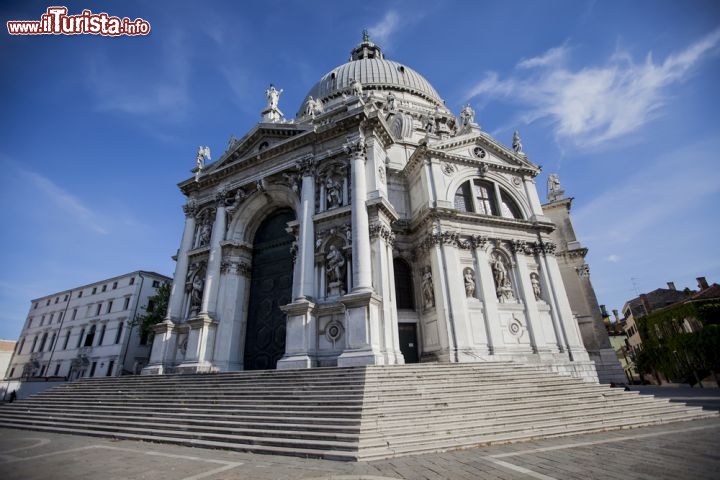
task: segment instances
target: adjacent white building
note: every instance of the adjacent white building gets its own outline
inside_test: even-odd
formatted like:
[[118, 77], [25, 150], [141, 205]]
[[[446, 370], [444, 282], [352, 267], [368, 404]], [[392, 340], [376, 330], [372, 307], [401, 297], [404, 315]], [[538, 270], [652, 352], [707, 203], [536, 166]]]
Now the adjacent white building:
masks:
[[365, 36], [346, 62], [328, 72], [310, 89], [294, 120], [285, 120], [278, 104], [282, 90], [270, 85], [261, 121], [240, 140], [234, 138], [218, 160], [206, 166], [208, 148], [199, 149], [194, 176], [179, 184], [186, 198], [184, 231], [179, 248], [167, 320], [157, 327], [150, 363], [143, 373], [190, 372], [407, 363], [421, 361], [458, 362], [514, 361], [535, 363], [594, 382], [598, 376], [585, 348], [564, 287], [552, 235], [555, 225], [543, 212], [534, 180], [541, 170], [526, 155], [517, 132], [507, 146], [482, 130], [469, 106], [452, 113], [429, 82], [410, 67], [385, 59], [381, 49]]
[[137, 316], [145, 314], [149, 299], [163, 283], [169, 283], [171, 279], [158, 273], [142, 271], [130, 273], [59, 292], [32, 300], [29, 312], [6, 374], [7, 380], [34, 377], [63, 377], [74, 379], [82, 377], [115, 376], [127, 373], [138, 373], [148, 362], [150, 346], [147, 337], [139, 335], [139, 328], [133, 325], [133, 321]]

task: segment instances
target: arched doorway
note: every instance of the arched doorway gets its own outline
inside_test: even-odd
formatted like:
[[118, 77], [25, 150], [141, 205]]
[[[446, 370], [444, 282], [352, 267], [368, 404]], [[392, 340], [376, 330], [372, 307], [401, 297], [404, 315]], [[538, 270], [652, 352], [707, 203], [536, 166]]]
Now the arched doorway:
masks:
[[406, 363], [419, 363], [419, 351], [417, 325], [417, 315], [414, 309], [414, 297], [411, 268], [407, 262], [396, 257], [393, 262], [395, 285], [395, 294], [396, 306], [398, 313], [398, 338], [401, 352]]
[[253, 245], [253, 256], [247, 325], [245, 337], [244, 370], [275, 369], [278, 360], [285, 354], [286, 315], [279, 307], [291, 302], [293, 265], [290, 249], [294, 238], [286, 232], [287, 222], [294, 220], [295, 216], [291, 210], [285, 209], [275, 212], [263, 221], [256, 233]]

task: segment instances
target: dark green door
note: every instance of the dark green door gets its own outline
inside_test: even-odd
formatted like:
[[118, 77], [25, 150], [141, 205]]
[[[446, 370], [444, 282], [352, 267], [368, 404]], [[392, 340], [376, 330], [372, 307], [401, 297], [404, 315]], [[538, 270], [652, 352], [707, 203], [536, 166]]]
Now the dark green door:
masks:
[[399, 323], [398, 326], [400, 349], [406, 364], [411, 363], [419, 363], [417, 339], [417, 326], [413, 323]]
[[286, 232], [287, 222], [294, 220], [294, 214], [289, 210], [283, 210], [274, 213], [262, 223], [256, 234], [253, 246], [253, 259], [248, 317], [245, 341], [244, 370], [275, 369], [278, 360], [285, 354], [286, 316], [279, 307], [290, 302], [291, 296], [293, 266], [290, 249], [294, 238]]

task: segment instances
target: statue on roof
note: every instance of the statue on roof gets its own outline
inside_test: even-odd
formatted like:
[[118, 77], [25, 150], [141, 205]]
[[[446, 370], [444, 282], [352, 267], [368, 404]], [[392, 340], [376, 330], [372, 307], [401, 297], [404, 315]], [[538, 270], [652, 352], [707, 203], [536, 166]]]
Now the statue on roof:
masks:
[[271, 83], [270, 86], [265, 92], [268, 102], [267, 108], [272, 110], [278, 109], [279, 98], [283, 91], [281, 88], [279, 91]]
[[279, 98], [283, 91], [283, 89], [277, 90], [273, 84], [270, 84], [270, 86], [265, 92], [267, 100], [267, 107], [261, 112], [262, 114], [263, 121], [273, 123], [280, 122], [284, 114], [278, 109]]
[[564, 195], [564, 191], [561, 186], [558, 174], [549, 174], [547, 182], [548, 190], [547, 197], [549, 201], [553, 201], [557, 200], [562, 199]]
[[475, 123], [475, 112], [469, 104], [466, 104], [462, 109], [460, 113], [461, 127], [465, 127]]
[[523, 149], [520, 137], [518, 132], [516, 130], [513, 135], [512, 143], [512, 147], [515, 152], [516, 153], [521, 154], [523, 153]]
[[209, 146], [204, 146], [206, 147], [199, 146], [196, 157], [196, 167], [192, 170], [195, 174], [195, 180], [197, 181], [205, 167], [205, 160], [210, 161], [211, 157]]
[[363, 42], [367, 43], [370, 41], [369, 38], [369, 34], [367, 29], [363, 29], [362, 34], [362, 36]]

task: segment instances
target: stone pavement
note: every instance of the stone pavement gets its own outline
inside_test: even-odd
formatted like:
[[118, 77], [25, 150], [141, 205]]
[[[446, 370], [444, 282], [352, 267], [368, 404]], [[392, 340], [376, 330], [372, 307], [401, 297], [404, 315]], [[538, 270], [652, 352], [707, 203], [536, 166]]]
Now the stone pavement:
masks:
[[553, 480], [622, 479], [720, 479], [720, 418], [676, 423], [644, 428], [567, 437], [441, 453], [417, 455], [377, 461], [352, 463], [252, 454], [150, 443], [0, 428], [0, 478], [5, 480], [86, 479], [119, 480], [133, 479], [214, 480], [225, 479], [271, 480], [292, 479], [321, 480], [424, 480], [477, 479], [500, 480], [529, 479]]

